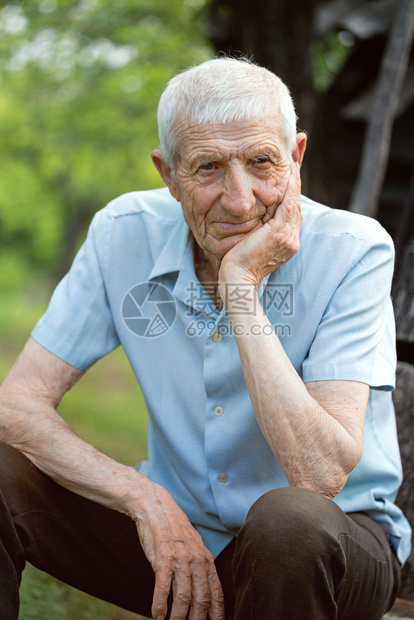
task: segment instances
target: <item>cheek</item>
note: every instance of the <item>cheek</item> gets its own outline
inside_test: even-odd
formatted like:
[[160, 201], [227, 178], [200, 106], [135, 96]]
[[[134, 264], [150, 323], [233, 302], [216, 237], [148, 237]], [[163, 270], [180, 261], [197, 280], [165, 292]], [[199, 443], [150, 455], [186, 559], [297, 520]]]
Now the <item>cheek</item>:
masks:
[[273, 176], [271, 180], [264, 186], [263, 190], [263, 194], [267, 196], [267, 203], [269, 206], [273, 203], [279, 203], [283, 197], [286, 191], [287, 185], [287, 178], [282, 174], [278, 174]]
[[204, 238], [205, 219], [211, 205], [209, 203], [205, 192], [204, 192], [198, 188], [185, 189], [183, 187], [180, 196], [184, 219], [191, 229], [196, 239]]
[[267, 212], [270, 217], [274, 215], [285, 194], [287, 188], [289, 176], [289, 169], [275, 175], [263, 190], [261, 198], [262, 202], [267, 208]]
[[187, 194], [187, 204], [191, 205], [191, 210], [193, 218], [195, 221], [199, 222], [205, 218], [215, 203], [216, 195], [210, 186], [206, 186], [204, 187], [198, 187], [193, 189], [192, 192]]

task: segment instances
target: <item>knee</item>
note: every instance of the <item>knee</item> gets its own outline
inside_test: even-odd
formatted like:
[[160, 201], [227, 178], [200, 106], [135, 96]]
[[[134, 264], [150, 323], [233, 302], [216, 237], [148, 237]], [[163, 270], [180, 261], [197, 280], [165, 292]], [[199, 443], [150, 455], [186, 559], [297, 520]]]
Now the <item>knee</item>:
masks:
[[329, 557], [338, 545], [336, 525], [345, 516], [339, 508], [331, 501], [316, 492], [305, 489], [292, 487], [287, 487], [268, 492], [257, 500], [248, 513], [245, 523], [240, 531], [237, 542], [236, 552], [244, 554], [253, 554], [257, 558], [272, 558], [272, 563], [277, 558], [283, 561], [283, 557], [295, 555], [297, 559], [306, 557], [315, 558], [321, 555]]
[[297, 532], [304, 527], [307, 529], [316, 530], [325, 522], [326, 511], [331, 512], [332, 502], [317, 492], [295, 487], [285, 487], [270, 491], [259, 498], [249, 510], [244, 527], [263, 536], [265, 531], [280, 533], [292, 531]]

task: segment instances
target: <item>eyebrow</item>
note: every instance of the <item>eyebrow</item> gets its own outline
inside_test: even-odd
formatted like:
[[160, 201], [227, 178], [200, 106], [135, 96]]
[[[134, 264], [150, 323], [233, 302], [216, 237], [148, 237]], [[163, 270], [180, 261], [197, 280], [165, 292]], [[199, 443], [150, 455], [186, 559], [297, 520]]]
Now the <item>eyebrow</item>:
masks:
[[210, 153], [204, 153], [198, 154], [188, 161], [188, 164], [191, 169], [197, 168], [199, 165], [217, 161], [221, 161], [225, 159], [224, 155], [217, 152], [212, 152]]
[[259, 148], [253, 149], [248, 153], [248, 159], [253, 159], [259, 156], [268, 156], [270, 159], [278, 161], [280, 159], [281, 155], [280, 149], [276, 147], [272, 148], [264, 147], [266, 148], [261, 148], [257, 147]]
[[[227, 159], [226, 155], [217, 151], [211, 153], [207, 152], [198, 154], [188, 161], [188, 165], [191, 171], [197, 168], [201, 165], [212, 162], [219, 162]], [[247, 161], [253, 159], [259, 156], [266, 156], [275, 162], [279, 161], [281, 157], [280, 149], [276, 147], [261, 147], [259, 146], [246, 151], [245, 153]]]

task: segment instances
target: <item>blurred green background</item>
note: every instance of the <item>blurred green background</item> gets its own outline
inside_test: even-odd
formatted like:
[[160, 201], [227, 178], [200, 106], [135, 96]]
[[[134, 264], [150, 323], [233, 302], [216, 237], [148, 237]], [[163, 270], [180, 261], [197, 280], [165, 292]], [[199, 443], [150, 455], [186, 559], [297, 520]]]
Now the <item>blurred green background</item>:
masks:
[[149, 156], [151, 150], [157, 147], [156, 110], [158, 99], [168, 79], [185, 67], [208, 58], [211, 52], [202, 33], [203, 0], [120, 0], [115, 3], [108, 0], [31, 0], [27, 2], [7, 3], [0, 11], [0, 287], [2, 294], [33, 286], [33, 272], [55, 280], [67, 271], [80, 238], [93, 214], [119, 193], [161, 185]]

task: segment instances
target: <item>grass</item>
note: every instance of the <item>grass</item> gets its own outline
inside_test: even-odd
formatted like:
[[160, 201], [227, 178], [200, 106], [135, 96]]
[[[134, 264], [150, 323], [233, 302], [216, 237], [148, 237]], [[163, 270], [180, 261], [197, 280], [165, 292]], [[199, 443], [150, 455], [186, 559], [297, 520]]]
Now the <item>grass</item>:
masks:
[[[76, 432], [99, 449], [122, 463], [134, 465], [146, 457], [146, 441], [147, 413], [144, 399], [130, 367], [122, 350], [118, 349], [98, 362], [64, 398], [59, 408], [59, 412]], [[24, 570], [21, 591], [21, 608], [19, 620], [124, 620], [137, 620], [141, 617], [95, 599], [64, 584], [29, 565]], [[26, 341], [35, 323], [46, 308], [48, 292], [43, 286], [37, 286], [25, 293], [3, 295], [0, 299], [0, 383], [4, 378]]]
[[68, 586], [29, 565], [24, 569], [21, 591], [21, 606], [18, 620], [71, 620], [75, 619], [80, 620], [138, 620], [142, 617], [91, 597]]

